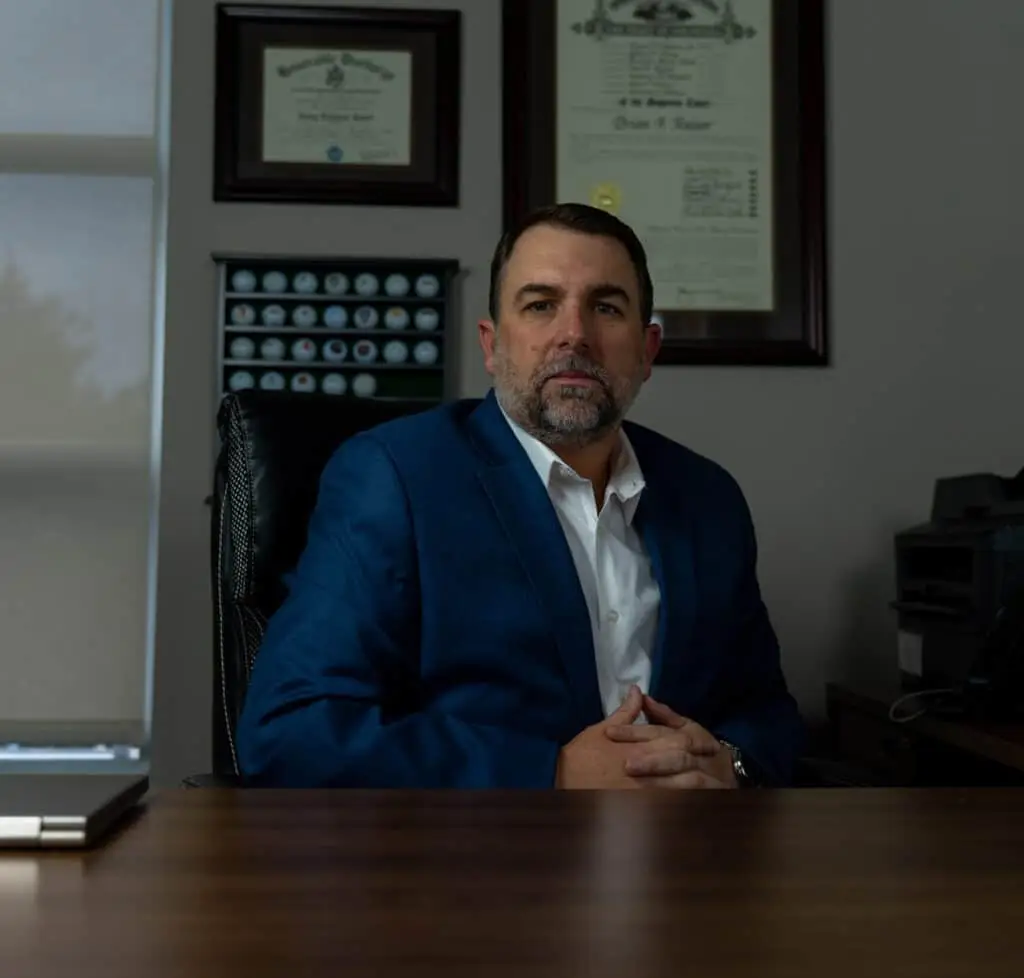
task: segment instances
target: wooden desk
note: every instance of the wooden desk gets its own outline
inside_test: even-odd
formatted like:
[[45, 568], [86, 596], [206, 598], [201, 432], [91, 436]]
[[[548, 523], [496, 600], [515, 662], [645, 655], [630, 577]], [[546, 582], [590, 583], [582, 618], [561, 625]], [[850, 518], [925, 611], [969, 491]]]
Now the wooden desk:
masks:
[[310, 793], [183, 791], [159, 796], [147, 813], [105, 848], [96, 852], [0, 855], [0, 974], [14, 978], [282, 978], [376, 976], [631, 978], [740, 976], [762, 978], [898, 976], [1014, 976], [1024, 975], [1024, 793], [1013, 789], [935, 790], [860, 789], [681, 793]]

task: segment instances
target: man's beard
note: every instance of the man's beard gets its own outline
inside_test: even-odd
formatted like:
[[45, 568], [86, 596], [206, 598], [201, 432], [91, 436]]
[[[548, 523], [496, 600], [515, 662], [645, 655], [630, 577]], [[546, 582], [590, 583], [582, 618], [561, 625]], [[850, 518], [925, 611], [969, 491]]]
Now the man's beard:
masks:
[[[537, 368], [525, 383], [521, 383], [499, 348], [495, 373], [495, 393], [500, 405], [510, 417], [526, 431], [544, 444], [583, 447], [598, 441], [618, 425], [635, 398], [640, 386], [640, 374], [616, 385], [602, 367], [581, 354], [567, 354]], [[554, 376], [567, 372], [583, 374], [594, 382], [575, 385], [569, 379], [548, 383]]]

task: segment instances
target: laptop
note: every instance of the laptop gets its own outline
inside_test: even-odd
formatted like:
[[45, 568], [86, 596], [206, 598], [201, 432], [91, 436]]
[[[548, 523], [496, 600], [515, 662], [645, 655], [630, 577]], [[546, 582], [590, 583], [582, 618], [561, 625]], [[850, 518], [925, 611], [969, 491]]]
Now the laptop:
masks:
[[0, 773], [0, 848], [86, 848], [96, 843], [142, 799], [149, 787], [148, 776], [140, 775], [42, 773], [38, 774]]

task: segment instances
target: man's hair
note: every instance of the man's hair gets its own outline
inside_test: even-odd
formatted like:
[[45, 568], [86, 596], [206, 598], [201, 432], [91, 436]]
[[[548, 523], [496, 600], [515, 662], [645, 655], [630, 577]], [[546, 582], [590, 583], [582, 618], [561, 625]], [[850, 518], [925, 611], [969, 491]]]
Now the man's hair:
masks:
[[490, 317], [498, 322], [499, 296], [504, 270], [519, 238], [532, 227], [542, 225], [562, 228], [579, 233], [615, 239], [624, 246], [634, 267], [639, 285], [640, 314], [644, 325], [650, 322], [653, 311], [653, 287], [648, 268], [645, 250], [639, 239], [629, 226], [609, 212], [579, 203], [562, 203], [537, 209], [527, 215], [516, 225], [505, 232], [498, 243], [491, 262], [489, 305]]

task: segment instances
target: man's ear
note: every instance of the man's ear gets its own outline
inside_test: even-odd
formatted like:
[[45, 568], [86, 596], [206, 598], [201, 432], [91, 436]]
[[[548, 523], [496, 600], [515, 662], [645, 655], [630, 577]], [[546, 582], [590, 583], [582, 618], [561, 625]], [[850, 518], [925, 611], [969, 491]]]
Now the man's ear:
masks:
[[651, 377], [653, 363], [661, 349], [663, 338], [663, 326], [655, 320], [646, 326], [644, 339], [645, 345], [645, 368], [644, 381]]
[[497, 334], [497, 324], [489, 319], [480, 319], [478, 323], [478, 338], [483, 354], [485, 368], [490, 376], [494, 374], [493, 364]]

